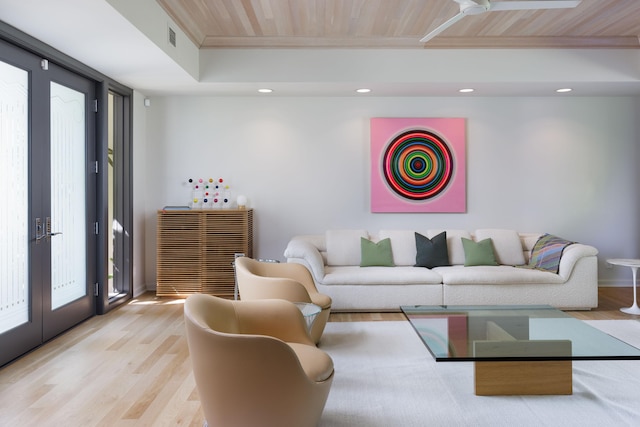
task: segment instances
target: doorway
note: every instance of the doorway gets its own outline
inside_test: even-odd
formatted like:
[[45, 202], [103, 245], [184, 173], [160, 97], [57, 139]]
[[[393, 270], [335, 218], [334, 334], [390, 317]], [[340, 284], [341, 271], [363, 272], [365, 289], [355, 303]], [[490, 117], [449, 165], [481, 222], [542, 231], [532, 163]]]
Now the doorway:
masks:
[[96, 129], [96, 82], [0, 40], [0, 193], [0, 279], [0, 367], [10, 361], [95, 314], [96, 271], [98, 223], [96, 219], [97, 194]]

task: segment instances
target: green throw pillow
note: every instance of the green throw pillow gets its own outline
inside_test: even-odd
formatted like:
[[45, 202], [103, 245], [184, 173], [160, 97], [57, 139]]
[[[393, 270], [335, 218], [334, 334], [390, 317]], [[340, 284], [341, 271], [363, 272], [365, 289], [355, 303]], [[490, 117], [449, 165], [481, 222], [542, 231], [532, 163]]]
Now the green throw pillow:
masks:
[[491, 239], [489, 238], [476, 242], [462, 237], [462, 242], [465, 255], [465, 266], [492, 265], [499, 265], [496, 259]]
[[389, 238], [384, 239], [376, 243], [361, 237], [361, 260], [360, 267], [375, 266], [394, 266], [391, 246], [391, 242]]
[[440, 266], [448, 266], [450, 265], [447, 242], [446, 231], [444, 231], [430, 239], [415, 231], [416, 251], [416, 267], [421, 267], [432, 268]]

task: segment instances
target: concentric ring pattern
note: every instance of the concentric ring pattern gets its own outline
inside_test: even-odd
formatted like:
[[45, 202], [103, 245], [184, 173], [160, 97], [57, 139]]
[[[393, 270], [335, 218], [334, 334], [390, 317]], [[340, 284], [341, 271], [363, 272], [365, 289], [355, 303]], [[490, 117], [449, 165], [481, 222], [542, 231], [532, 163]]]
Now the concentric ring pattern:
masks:
[[448, 144], [440, 137], [428, 131], [419, 129], [414, 129], [402, 133], [390, 141], [384, 153], [382, 165], [385, 179], [390, 188], [399, 195], [404, 198], [412, 200], [427, 200], [435, 197], [444, 191], [452, 179], [454, 170], [454, 157]]

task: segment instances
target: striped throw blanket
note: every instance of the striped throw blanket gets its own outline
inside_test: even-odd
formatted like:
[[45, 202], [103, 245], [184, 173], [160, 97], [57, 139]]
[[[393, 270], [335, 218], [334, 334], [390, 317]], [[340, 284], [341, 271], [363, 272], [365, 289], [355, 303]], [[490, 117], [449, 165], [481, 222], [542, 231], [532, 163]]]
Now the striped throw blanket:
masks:
[[552, 272], [557, 274], [559, 269], [560, 260], [563, 252], [566, 247], [577, 242], [569, 241], [547, 233], [538, 239], [532, 250], [530, 261], [524, 268], [538, 269]]

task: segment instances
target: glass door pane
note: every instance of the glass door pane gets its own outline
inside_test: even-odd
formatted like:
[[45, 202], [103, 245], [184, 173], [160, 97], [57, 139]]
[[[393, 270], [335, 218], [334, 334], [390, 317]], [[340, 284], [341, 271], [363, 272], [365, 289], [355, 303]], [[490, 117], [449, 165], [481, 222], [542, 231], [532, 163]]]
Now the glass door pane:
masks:
[[86, 235], [87, 231], [86, 210], [86, 156], [85, 147], [86, 141], [85, 94], [51, 81], [51, 216], [46, 225], [51, 235], [51, 309], [53, 310], [87, 295], [87, 257]]
[[29, 201], [28, 197], [29, 179], [29, 127], [29, 97], [28, 72], [0, 61], [0, 184], [0, 252], [0, 334], [28, 322], [30, 302], [29, 283]]
[[107, 138], [105, 146], [99, 146], [100, 170], [108, 172], [101, 176], [100, 187], [107, 190], [107, 198], [100, 198], [98, 212], [105, 213], [106, 225], [104, 229], [108, 232], [98, 234], [99, 248], [104, 248], [105, 253], [100, 255], [101, 264], [98, 270], [98, 277], [103, 279], [98, 287], [96, 309], [99, 314], [103, 314], [132, 298], [131, 239], [131, 185], [130, 107], [131, 97], [117, 91], [113, 88], [107, 88]]
[[114, 112], [114, 104], [115, 100], [114, 95], [111, 91], [108, 95], [108, 164], [107, 168], [108, 174], [108, 223], [111, 227], [111, 235], [108, 241], [108, 265], [107, 269], [108, 275], [108, 297], [111, 298], [115, 297], [120, 293], [116, 284], [116, 277], [115, 254], [116, 256], [115, 246], [118, 232], [122, 229], [115, 220], [115, 216], [114, 212], [115, 206], [114, 202], [115, 180], [114, 167], [115, 169], [115, 152], [114, 148], [115, 128], [115, 124], [116, 118]]

